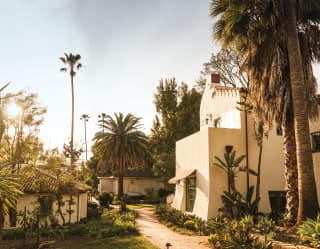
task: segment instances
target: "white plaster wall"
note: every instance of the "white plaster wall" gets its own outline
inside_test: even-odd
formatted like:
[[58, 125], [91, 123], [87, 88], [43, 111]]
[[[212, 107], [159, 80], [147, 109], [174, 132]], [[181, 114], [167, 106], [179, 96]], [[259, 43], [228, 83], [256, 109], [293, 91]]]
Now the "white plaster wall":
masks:
[[240, 111], [236, 109], [233, 109], [225, 113], [221, 114], [220, 128], [227, 128], [240, 129], [241, 127], [241, 118]]
[[164, 184], [161, 182], [156, 178], [143, 178], [135, 177], [131, 177], [129, 178], [125, 178], [124, 181], [124, 193], [129, 194], [137, 194], [146, 195], [148, 190], [150, 191], [151, 190], [155, 191], [156, 194], [160, 188], [164, 188]]
[[[216, 161], [214, 157], [216, 156], [222, 159], [224, 158], [225, 148], [226, 145], [232, 145], [234, 150], [236, 151], [236, 157], [245, 154], [245, 151], [243, 135], [243, 131], [239, 129], [212, 128], [209, 128], [209, 146], [210, 168], [210, 193], [209, 210], [208, 217], [216, 216], [218, 213], [218, 208], [222, 207], [221, 194], [228, 189], [227, 182], [227, 177], [225, 172], [221, 169], [212, 164]], [[237, 190], [244, 193], [245, 187], [245, 174], [241, 172], [237, 176], [235, 181]], [[244, 160], [242, 165], [246, 165]]]
[[206, 126], [206, 120], [207, 114], [212, 114], [213, 118], [220, 116], [222, 114], [232, 110], [235, 111], [236, 109], [237, 103], [240, 99], [239, 94], [237, 89], [230, 89], [225, 91], [215, 87], [211, 84], [207, 84], [205, 89], [201, 100], [200, 109], [200, 127]]
[[[270, 131], [268, 133], [268, 137], [265, 136], [263, 142], [263, 147], [261, 165], [261, 181], [260, 192], [261, 198], [259, 208], [260, 212], [271, 212], [269, 200], [268, 191], [274, 190], [281, 191], [285, 190], [284, 165], [283, 167], [284, 160], [282, 136], [277, 136], [275, 127]], [[248, 120], [248, 135], [249, 157], [249, 167], [257, 171], [258, 162], [259, 148], [256, 141], [254, 137], [253, 124], [253, 120], [249, 115]], [[256, 177], [251, 175], [250, 180], [250, 185], [256, 185]]]
[[[70, 208], [74, 211], [71, 216], [71, 223], [74, 223], [78, 221], [82, 218], [86, 218], [87, 216], [87, 193], [80, 193], [79, 197], [79, 212], [77, 212], [78, 207], [77, 202], [78, 201], [77, 194], [72, 196], [74, 200], [75, 204]], [[16, 209], [18, 213], [20, 212], [24, 212], [24, 208], [26, 207], [27, 213], [33, 211], [38, 205], [37, 201], [38, 199], [38, 195], [36, 194], [23, 194], [19, 199], [17, 203]], [[56, 201], [53, 201], [53, 214], [57, 219], [60, 225], [61, 223], [62, 225], [62, 220], [59, 214], [56, 213], [57, 209], [57, 206]], [[62, 211], [64, 215], [66, 223], [67, 221], [68, 223], [69, 217], [67, 211], [69, 207], [67, 203], [62, 207]], [[9, 221], [9, 216], [7, 215], [6, 214], [4, 228], [8, 228], [10, 224]], [[22, 216], [18, 216], [17, 219], [17, 227], [23, 226], [22, 225]], [[70, 195], [64, 195], [63, 197], [63, 201], [66, 201], [70, 199]], [[40, 222], [44, 222], [43, 218]], [[77, 217], [77, 214], [79, 214], [79, 217]]]
[[114, 187], [114, 183], [115, 179], [113, 178], [106, 177], [102, 177], [100, 178], [99, 179], [99, 190], [100, 194], [102, 192], [115, 192]]
[[[152, 189], [157, 192], [160, 188], [164, 188], [164, 184], [156, 178], [149, 178], [135, 177], [132, 177], [128, 178], [124, 178], [123, 185], [125, 194], [131, 194], [146, 195], [148, 189], [150, 190]], [[99, 179], [101, 188], [100, 187], [100, 192], [108, 192], [117, 193], [118, 187], [118, 179], [116, 178], [103, 178], [103, 177]]]
[[[206, 218], [208, 214], [209, 200], [209, 173], [208, 134], [208, 130], [204, 129], [196, 133], [181, 140], [176, 143], [176, 174], [178, 175], [183, 170], [193, 169], [197, 169], [196, 176], [196, 196], [193, 213], [202, 218]], [[173, 203], [173, 207], [183, 210], [185, 210], [185, 191], [184, 186], [185, 182], [183, 180], [180, 184], [176, 185], [175, 197]]]

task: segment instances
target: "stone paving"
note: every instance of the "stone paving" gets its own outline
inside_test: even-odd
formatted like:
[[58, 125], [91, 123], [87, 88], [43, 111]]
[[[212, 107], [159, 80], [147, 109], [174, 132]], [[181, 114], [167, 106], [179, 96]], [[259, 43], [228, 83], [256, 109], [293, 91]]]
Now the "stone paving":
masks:
[[212, 248], [207, 245], [207, 237], [201, 236], [193, 236], [183, 235], [175, 232], [160, 223], [159, 222], [153, 212], [150, 208], [135, 209], [140, 214], [136, 220], [140, 233], [145, 237], [152, 243], [162, 249], [166, 249], [165, 245], [168, 241], [171, 245], [170, 249], [205, 249]]

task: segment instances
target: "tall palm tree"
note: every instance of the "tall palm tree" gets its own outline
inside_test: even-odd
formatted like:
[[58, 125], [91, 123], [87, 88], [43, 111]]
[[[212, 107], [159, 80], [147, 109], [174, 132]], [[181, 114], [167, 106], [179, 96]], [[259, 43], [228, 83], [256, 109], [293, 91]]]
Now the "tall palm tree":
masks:
[[[304, 82], [309, 79], [304, 77], [304, 68], [303, 63], [297, 29], [296, 6], [296, 1], [290, 0], [284, 0], [284, 4], [286, 7], [284, 9], [285, 24], [287, 35], [287, 47], [290, 72], [291, 89], [294, 114], [294, 123], [297, 149], [296, 147], [297, 156], [298, 176], [299, 204], [297, 222], [298, 225], [307, 217], [316, 217], [319, 210], [319, 206], [317, 198], [317, 193], [315, 179], [313, 171], [313, 162], [311, 148], [309, 124], [307, 115], [308, 109], [303, 81]], [[318, 11], [320, 10], [320, 5], [318, 1]], [[320, 23], [320, 19], [318, 19], [318, 26]], [[320, 13], [318, 13], [318, 17], [320, 17]], [[317, 30], [320, 30], [319, 25]]]
[[87, 163], [87, 140], [86, 123], [88, 122], [89, 118], [90, 118], [88, 114], [82, 114], [80, 119], [83, 120], [84, 124], [84, 130], [85, 146], [85, 159]]
[[100, 160], [102, 160], [106, 166], [110, 168], [112, 172], [118, 174], [118, 196], [123, 197], [123, 173], [128, 169], [144, 166], [148, 145], [148, 137], [140, 130], [142, 126], [140, 123], [141, 118], [138, 118], [129, 113], [125, 116], [121, 113], [115, 113], [114, 118], [108, 115], [104, 119], [99, 121], [101, 127], [104, 128], [104, 132], [100, 131], [96, 133], [93, 140], [95, 141], [94, 147], [100, 156]]
[[[102, 120], [102, 124], [107, 116], [107, 114], [106, 113], [102, 113], [98, 115], [98, 118]], [[102, 131], [104, 132], [104, 127], [102, 127]]]
[[82, 66], [83, 65], [79, 62], [81, 58], [80, 54], [64, 53], [64, 57], [62, 57], [58, 58], [68, 67], [63, 67], [59, 70], [66, 73], [69, 67], [69, 72], [71, 80], [71, 96], [72, 94], [71, 103], [71, 107], [72, 105], [71, 112], [71, 128], [70, 149], [70, 169], [74, 168], [73, 167], [74, 161], [74, 78], [76, 74], [75, 70], [79, 70]]
[[[291, 72], [289, 65], [289, 50], [287, 46], [286, 33], [284, 26], [284, 17], [282, 1], [254, 1], [248, 0], [244, 1], [212, 0], [211, 9], [212, 16], [222, 15], [214, 27], [215, 36], [226, 46], [233, 46], [241, 53], [247, 54], [247, 63], [250, 79], [250, 83], [249, 94], [254, 107], [256, 116], [270, 128], [275, 120], [283, 126], [286, 178], [288, 203], [287, 201], [288, 218], [291, 222], [295, 219], [297, 210], [298, 198], [296, 157], [294, 129], [293, 121], [294, 117], [293, 105], [294, 99], [291, 94], [291, 88], [292, 84], [289, 76]], [[304, 114], [309, 114], [309, 117], [315, 117], [317, 113], [317, 108], [315, 94], [315, 80], [312, 73], [311, 61], [316, 54], [310, 52], [315, 47], [314, 40], [310, 34], [309, 28], [304, 28], [304, 32], [300, 33], [300, 38], [309, 42], [304, 42], [305, 46], [299, 48], [303, 50], [304, 67], [302, 73], [304, 80], [302, 86], [307, 89], [306, 95], [310, 109], [304, 111]], [[305, 27], [309, 24], [308, 19], [312, 18], [319, 21], [315, 7], [319, 8], [316, 4], [316, 1], [309, 1], [316, 5], [309, 8], [300, 9], [300, 19], [299, 23], [305, 23]], [[311, 32], [316, 32], [314, 26]], [[308, 173], [313, 175], [313, 169]], [[316, 199], [312, 198], [314, 202], [317, 203]], [[309, 137], [306, 133], [304, 136]]]

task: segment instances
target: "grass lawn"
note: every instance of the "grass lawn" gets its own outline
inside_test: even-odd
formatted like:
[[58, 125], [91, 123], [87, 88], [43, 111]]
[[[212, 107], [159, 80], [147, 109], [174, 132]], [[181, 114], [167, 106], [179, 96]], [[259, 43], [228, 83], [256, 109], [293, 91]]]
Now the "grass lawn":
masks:
[[74, 245], [70, 247], [65, 247], [62, 249], [89, 249], [87, 248], [94, 249], [160, 249], [149, 242], [141, 236], [121, 236], [119, 237], [111, 237], [109, 238], [96, 240], [91, 242], [83, 243], [78, 245]]

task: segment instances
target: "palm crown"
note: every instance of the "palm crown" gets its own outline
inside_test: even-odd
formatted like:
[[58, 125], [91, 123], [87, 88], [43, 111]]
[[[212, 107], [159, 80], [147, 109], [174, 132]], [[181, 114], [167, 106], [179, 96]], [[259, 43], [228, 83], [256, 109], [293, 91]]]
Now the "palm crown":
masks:
[[[81, 58], [82, 57], [78, 54], [75, 54], [75, 55], [71, 53], [64, 53], [64, 57], [60, 57], [59, 59], [70, 68], [70, 75], [73, 76], [76, 74], [75, 71], [75, 69], [79, 70], [82, 66], [83, 65], [79, 62]], [[60, 71], [65, 72], [67, 71], [67, 67], [64, 67], [60, 68]]]

